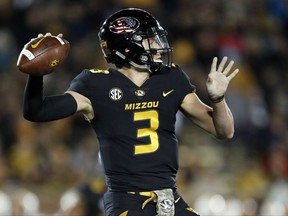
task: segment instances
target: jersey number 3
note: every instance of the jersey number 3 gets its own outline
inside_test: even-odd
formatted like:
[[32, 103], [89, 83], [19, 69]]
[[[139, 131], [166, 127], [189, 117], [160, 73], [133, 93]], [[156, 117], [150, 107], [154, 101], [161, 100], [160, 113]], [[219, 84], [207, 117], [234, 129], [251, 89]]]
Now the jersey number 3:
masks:
[[150, 111], [139, 112], [135, 112], [134, 115], [134, 121], [150, 121], [150, 127], [137, 129], [137, 138], [145, 137], [149, 136], [150, 138], [150, 143], [145, 144], [141, 145], [135, 145], [135, 149], [134, 153], [135, 155], [144, 154], [155, 152], [158, 148], [159, 146], [158, 135], [156, 131], [159, 128], [158, 112], [154, 110], [148, 110]]

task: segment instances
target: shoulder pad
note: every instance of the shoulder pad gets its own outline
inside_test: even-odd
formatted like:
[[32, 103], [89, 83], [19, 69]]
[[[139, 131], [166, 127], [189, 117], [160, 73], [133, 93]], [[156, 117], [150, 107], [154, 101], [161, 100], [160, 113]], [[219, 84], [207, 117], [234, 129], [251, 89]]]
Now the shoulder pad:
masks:
[[100, 73], [105, 74], [109, 74], [109, 71], [108, 70], [94, 69], [90, 69], [89, 72], [94, 73]]

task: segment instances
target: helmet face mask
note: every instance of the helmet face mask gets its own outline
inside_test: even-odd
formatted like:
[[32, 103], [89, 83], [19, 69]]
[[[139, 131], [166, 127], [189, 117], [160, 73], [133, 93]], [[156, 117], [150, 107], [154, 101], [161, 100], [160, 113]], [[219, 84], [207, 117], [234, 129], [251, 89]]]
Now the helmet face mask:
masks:
[[[172, 54], [172, 50], [170, 47], [166, 37], [167, 33], [165, 30], [161, 29], [156, 29], [152, 28], [147, 31], [147, 33], [146, 37], [142, 42], [143, 47], [146, 55], [149, 54], [148, 63], [153, 70], [154, 71], [161, 68], [163, 66], [171, 66], [172, 61], [172, 57], [171, 52]], [[151, 29], [152, 33], [150, 31]]]
[[109, 17], [102, 26], [99, 33], [99, 38], [101, 42], [101, 47], [105, 58], [108, 63], [112, 63], [119, 67], [123, 66], [127, 64], [140, 69], [146, 69], [151, 72], [155, 72], [164, 66], [171, 66], [172, 60], [172, 51], [166, 38], [167, 32], [161, 27], [156, 19], [152, 15], [145, 11], [140, 9], [130, 8], [132, 9], [125, 9], [117, 12]]

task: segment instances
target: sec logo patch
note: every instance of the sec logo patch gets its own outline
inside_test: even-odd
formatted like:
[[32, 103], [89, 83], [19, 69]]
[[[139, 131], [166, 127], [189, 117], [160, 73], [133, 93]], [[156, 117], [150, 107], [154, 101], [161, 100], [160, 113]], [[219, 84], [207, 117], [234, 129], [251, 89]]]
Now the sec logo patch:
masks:
[[117, 101], [121, 100], [123, 96], [123, 92], [122, 91], [120, 88], [114, 87], [116, 88], [112, 88], [109, 92], [109, 95], [110, 99], [114, 100], [112, 101]]

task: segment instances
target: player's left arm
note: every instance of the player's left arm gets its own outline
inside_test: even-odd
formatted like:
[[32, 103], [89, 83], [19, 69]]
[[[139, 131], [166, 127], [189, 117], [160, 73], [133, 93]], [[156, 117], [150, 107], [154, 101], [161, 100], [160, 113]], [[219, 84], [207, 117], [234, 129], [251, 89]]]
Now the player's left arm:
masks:
[[212, 134], [218, 138], [223, 139], [228, 138], [232, 138], [234, 134], [234, 123], [233, 116], [225, 100], [224, 96], [229, 84], [232, 79], [240, 71], [237, 69], [230, 73], [234, 62], [230, 61], [226, 68], [225, 65], [227, 61], [227, 57], [224, 57], [219, 65], [217, 70], [217, 58], [214, 58], [212, 63], [211, 70], [208, 76], [206, 84], [209, 98], [211, 102], [211, 107], [205, 104], [199, 99], [195, 93], [191, 93], [186, 96], [183, 101], [181, 105], [181, 109], [186, 116], [190, 119], [197, 125]]

